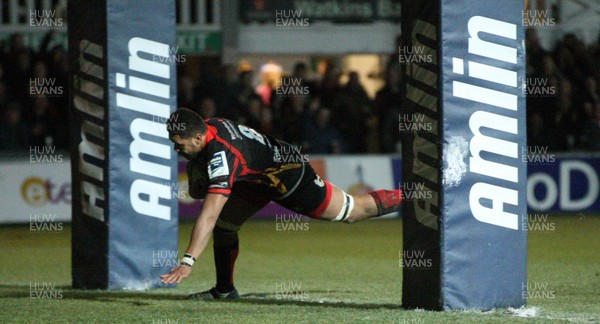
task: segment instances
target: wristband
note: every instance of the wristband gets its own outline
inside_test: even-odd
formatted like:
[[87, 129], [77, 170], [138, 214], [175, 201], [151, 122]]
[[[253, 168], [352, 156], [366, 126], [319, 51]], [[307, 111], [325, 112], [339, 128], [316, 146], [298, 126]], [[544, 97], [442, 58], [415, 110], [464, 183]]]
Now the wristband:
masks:
[[195, 263], [196, 259], [195, 257], [193, 257], [190, 253], [186, 253], [185, 252], [184, 257], [188, 257], [191, 258]]
[[194, 264], [189, 264], [189, 263], [182, 259], [181, 263], [180, 261], [180, 266], [186, 266], [191, 268], [193, 265]]
[[195, 258], [190, 254], [186, 253], [182, 259], [181, 260], [180, 264], [186, 266], [192, 267], [195, 262]]

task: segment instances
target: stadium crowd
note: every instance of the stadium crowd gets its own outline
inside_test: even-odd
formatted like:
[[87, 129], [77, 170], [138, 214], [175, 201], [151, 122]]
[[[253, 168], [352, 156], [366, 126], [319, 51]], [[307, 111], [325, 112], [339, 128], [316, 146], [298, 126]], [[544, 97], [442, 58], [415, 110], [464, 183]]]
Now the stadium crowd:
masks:
[[[386, 134], [383, 151], [388, 152], [396, 152], [396, 142], [399, 138], [397, 123], [400, 106], [399, 67], [388, 68], [387, 78], [389, 82], [378, 94], [375, 100], [371, 100], [362, 85], [356, 72], [349, 72], [347, 83], [343, 84], [339, 82], [341, 72], [332, 65], [327, 65], [320, 82], [307, 79], [307, 66], [303, 63], [296, 63], [290, 76], [277, 76], [279, 72], [260, 72], [263, 82], [257, 88], [253, 83], [255, 71], [250, 70], [237, 73], [237, 68], [230, 66], [224, 66], [221, 73], [204, 75], [196, 85], [188, 74], [179, 79], [178, 106], [188, 107], [195, 110], [205, 117], [219, 116], [228, 118], [249, 126], [260, 132], [269, 134], [301, 147], [308, 153], [353, 153], [380, 152], [378, 134]], [[378, 127], [378, 120], [386, 120], [385, 125]], [[262, 67], [268, 69], [270, 64], [276, 70], [273, 64], [269, 63]]]
[[68, 62], [66, 50], [60, 46], [48, 47], [54, 33], [48, 32], [37, 51], [25, 46], [24, 37], [20, 34], [13, 34], [0, 52], [0, 149], [7, 150], [28, 150], [30, 146], [54, 145], [58, 149], [68, 149], [69, 145], [68, 108]]
[[[220, 66], [217, 70], [191, 71], [180, 65], [178, 71], [178, 106], [194, 109], [205, 117], [219, 116], [229, 118], [301, 147], [307, 153], [389, 153], [398, 151], [401, 134], [398, 128], [399, 116], [402, 112], [399, 63], [393, 54], [385, 70], [385, 84], [372, 99], [364, 89], [357, 73], [349, 71], [345, 85], [340, 82], [341, 71], [332, 64], [326, 64], [318, 80], [309, 80], [307, 64], [298, 62], [290, 75], [272, 79], [263, 71], [245, 70], [241, 72], [235, 66]], [[576, 150], [600, 151], [600, 41], [588, 47], [573, 34], [565, 35], [552, 51], [547, 51], [541, 46], [535, 30], [528, 28], [526, 37], [527, 55], [527, 79], [523, 81], [526, 85], [528, 110], [527, 117], [529, 146], [546, 146], [552, 152]], [[0, 150], [26, 150], [31, 146], [52, 145], [59, 149], [69, 149], [68, 86], [68, 60], [66, 50], [58, 45], [48, 49], [53, 32], [48, 32], [37, 51], [25, 46], [23, 35], [14, 34], [0, 52]], [[255, 73], [260, 73], [261, 85], [254, 85]]]
[[545, 51], [541, 45], [535, 29], [527, 29], [526, 37], [527, 87], [527, 109], [528, 145], [546, 147], [552, 152], [573, 150], [594, 151], [600, 151], [600, 40], [588, 47], [573, 34], [566, 34], [556, 45], [552, 51]]

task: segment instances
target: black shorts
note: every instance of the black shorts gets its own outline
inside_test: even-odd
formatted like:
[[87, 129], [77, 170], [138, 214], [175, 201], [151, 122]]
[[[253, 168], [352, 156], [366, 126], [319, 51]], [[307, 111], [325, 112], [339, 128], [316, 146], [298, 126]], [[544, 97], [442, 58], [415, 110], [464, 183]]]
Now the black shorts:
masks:
[[268, 170], [263, 177], [250, 181], [240, 181], [234, 183], [231, 194], [219, 217], [218, 226], [238, 227], [249, 218], [272, 201], [286, 208], [310, 217], [319, 218], [328, 206], [332, 195], [332, 187], [330, 183], [320, 178], [315, 172], [309, 163], [298, 163], [294, 164], [286, 164], [275, 170]]

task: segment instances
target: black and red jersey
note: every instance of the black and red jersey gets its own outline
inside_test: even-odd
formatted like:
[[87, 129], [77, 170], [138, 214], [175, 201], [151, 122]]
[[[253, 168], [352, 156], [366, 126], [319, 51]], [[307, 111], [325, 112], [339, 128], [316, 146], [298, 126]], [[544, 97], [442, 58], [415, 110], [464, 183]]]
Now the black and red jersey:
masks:
[[264, 183], [277, 189], [278, 193], [285, 194], [287, 188], [277, 179], [277, 174], [284, 170], [302, 168], [302, 159], [282, 159], [282, 152], [292, 152], [293, 148], [288, 144], [279, 141], [270, 136], [259, 133], [253, 129], [224, 118], [212, 118], [204, 120], [207, 124], [206, 147], [189, 163], [207, 163], [208, 187], [207, 192], [228, 195], [236, 182], [245, 181]]

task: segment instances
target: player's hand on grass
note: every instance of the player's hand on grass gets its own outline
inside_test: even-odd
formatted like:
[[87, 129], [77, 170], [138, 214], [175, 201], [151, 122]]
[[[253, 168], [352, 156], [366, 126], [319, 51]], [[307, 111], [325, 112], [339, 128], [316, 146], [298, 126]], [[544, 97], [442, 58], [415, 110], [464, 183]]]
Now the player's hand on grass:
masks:
[[192, 268], [188, 266], [184, 265], [180, 265], [177, 267], [172, 269], [170, 273], [161, 275], [162, 280], [161, 281], [166, 284], [179, 283], [180, 283], [182, 279], [187, 277], [191, 274]]

